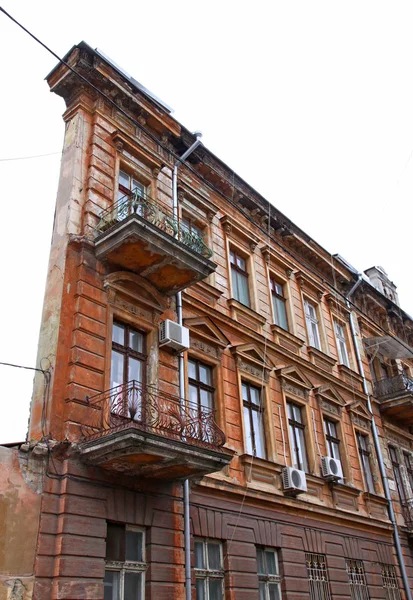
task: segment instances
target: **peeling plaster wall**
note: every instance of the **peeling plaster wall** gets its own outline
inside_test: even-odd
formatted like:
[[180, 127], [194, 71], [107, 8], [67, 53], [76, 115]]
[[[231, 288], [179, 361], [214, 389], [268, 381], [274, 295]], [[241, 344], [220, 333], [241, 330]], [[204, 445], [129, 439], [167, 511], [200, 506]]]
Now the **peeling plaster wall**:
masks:
[[34, 565], [40, 515], [43, 461], [39, 459], [33, 459], [15, 449], [0, 447], [0, 596], [0, 600], [30, 600], [32, 596], [34, 579]]

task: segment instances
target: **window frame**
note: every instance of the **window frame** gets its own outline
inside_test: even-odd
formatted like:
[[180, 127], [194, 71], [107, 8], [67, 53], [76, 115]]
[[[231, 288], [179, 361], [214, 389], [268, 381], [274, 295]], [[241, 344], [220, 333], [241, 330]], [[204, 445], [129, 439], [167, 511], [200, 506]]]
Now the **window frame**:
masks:
[[409, 482], [411, 488], [410, 492], [413, 493], [413, 459], [412, 455], [408, 452], [407, 451], [403, 451], [403, 459], [406, 470], [407, 478]]
[[[257, 558], [257, 573], [259, 585], [259, 595], [261, 600], [261, 585], [264, 584], [264, 590], [265, 600], [271, 600], [270, 593], [270, 586], [277, 586], [278, 594], [280, 599], [282, 598], [281, 585], [281, 579], [279, 553], [278, 549], [261, 546], [256, 546]], [[276, 574], [268, 573], [268, 567], [265, 573], [259, 572], [259, 566], [260, 562], [258, 558], [258, 553], [262, 551], [263, 557], [263, 563], [266, 562], [266, 553], [272, 552], [275, 558]]]
[[[128, 573], [137, 573], [141, 574], [141, 592], [139, 600], [144, 600], [145, 596], [145, 584], [147, 564], [146, 559], [146, 530], [141, 527], [124, 524], [114, 523], [116, 525], [123, 525], [125, 534], [125, 560], [122, 561], [110, 560], [105, 559], [105, 572], [114, 572], [119, 573], [119, 585], [118, 596], [119, 600], [125, 600], [124, 595], [125, 575]], [[142, 534], [142, 561], [130, 561], [126, 559], [126, 535], [127, 531], [137, 532]], [[107, 544], [107, 536], [106, 538], [106, 546]]]
[[[269, 275], [270, 287], [272, 306], [272, 310], [273, 320], [274, 324], [281, 328], [285, 331], [289, 332], [290, 328], [288, 312], [288, 298], [285, 294], [285, 290], [286, 286], [285, 282], [282, 282], [276, 277], [271, 273]], [[277, 300], [282, 303], [283, 308], [286, 327], [281, 324], [282, 319], [279, 318], [278, 312], [278, 307]], [[277, 292], [277, 285], [281, 288], [282, 293], [281, 294]]]
[[[306, 552], [305, 554], [305, 558], [307, 570], [307, 580], [309, 584], [310, 600], [332, 600], [326, 555], [322, 554]], [[310, 561], [317, 561], [323, 567], [319, 568], [310, 565]]]
[[[250, 271], [248, 267], [249, 257], [230, 242], [229, 249], [229, 256], [228, 254], [230, 268], [231, 294], [233, 299], [249, 309], [253, 309], [252, 302], [253, 294], [251, 294], [250, 285]], [[246, 304], [240, 300], [238, 279], [233, 276], [234, 272], [244, 278], [248, 297], [248, 304]], [[239, 267], [237, 263], [238, 259], [242, 260], [245, 264], [245, 270]], [[232, 256], [234, 256], [234, 263], [232, 260]]]
[[[360, 464], [364, 482], [367, 492], [375, 494], [376, 493], [374, 481], [373, 470], [371, 462], [370, 439], [369, 435], [358, 430], [356, 430], [356, 439], [359, 458]], [[361, 447], [360, 440], [364, 440], [366, 447]], [[366, 469], [366, 464], [368, 465], [368, 469]], [[370, 486], [370, 480], [371, 478], [371, 489]], [[370, 478], [369, 480], [368, 474]]]
[[[319, 304], [305, 297], [304, 300], [304, 313], [305, 319], [308, 344], [311, 347], [322, 352], [323, 348], [322, 340], [320, 331], [321, 327], [321, 322], [319, 310]], [[310, 308], [314, 310], [314, 316], [312, 316], [307, 308]], [[315, 330], [311, 329], [314, 325]], [[316, 336], [314, 336], [314, 331], [316, 332]]]
[[[398, 579], [395, 566], [390, 564], [380, 563], [381, 569], [382, 583], [382, 587], [385, 591], [386, 596], [386, 600], [401, 600], [400, 587], [399, 589]], [[388, 593], [387, 590], [392, 590], [392, 591]]]
[[[336, 342], [339, 364], [346, 366], [347, 368], [351, 368], [350, 354], [348, 345], [348, 341], [347, 330], [346, 325], [341, 322], [333, 317], [333, 325], [335, 338]], [[342, 330], [342, 334], [336, 329], [339, 328]]]
[[[324, 431], [326, 442], [326, 448], [329, 457], [339, 460], [342, 465], [340, 446], [341, 440], [339, 436], [338, 427], [338, 423], [330, 418], [323, 415], [323, 419]], [[335, 431], [335, 435], [332, 434], [329, 427], [326, 425], [333, 425]], [[336, 447], [338, 456], [335, 456], [331, 449]]]
[[[138, 360], [142, 363], [142, 377], [140, 382], [137, 382], [143, 386], [146, 384], [146, 379], [147, 375], [146, 371], [147, 365], [147, 336], [146, 332], [141, 330], [126, 322], [114, 318], [112, 323], [111, 334], [111, 345], [110, 376], [110, 389], [116, 386], [112, 386], [112, 375], [113, 351], [123, 355], [123, 381], [120, 385], [127, 385], [130, 380], [128, 379], [129, 373], [129, 362], [130, 358]], [[135, 350], [129, 346], [130, 334], [131, 331], [138, 333], [142, 336], [142, 353]], [[120, 326], [124, 328], [124, 339], [125, 343], [123, 345], [113, 340], [114, 325]]]
[[[224, 600], [224, 583], [225, 573], [223, 561], [224, 560], [223, 545], [222, 540], [196, 537], [194, 538], [194, 563], [195, 583], [202, 580], [204, 583], [204, 600], [209, 600], [209, 582], [212, 580], [221, 580], [221, 600]], [[210, 569], [209, 564], [208, 545], [209, 543], [218, 545], [220, 554], [220, 569]], [[197, 555], [195, 549], [195, 544], [201, 543], [203, 551], [203, 560], [205, 567], [201, 568], [196, 566], [196, 561]], [[195, 586], [195, 598], [197, 598], [197, 594], [196, 585]]]
[[[248, 411], [249, 420], [248, 425], [250, 433], [252, 456], [266, 460], [268, 456], [268, 451], [264, 419], [265, 408], [263, 400], [264, 386], [258, 387], [259, 386], [241, 377], [241, 393], [242, 409], [245, 439], [245, 445], [246, 453], [249, 454], [247, 435], [245, 417], [245, 409], [249, 410]], [[263, 438], [261, 441], [264, 456], [257, 455], [256, 450], [256, 433], [254, 427], [254, 421], [252, 411], [256, 412], [258, 421], [261, 419], [261, 426]], [[258, 392], [259, 400], [259, 405], [252, 402], [250, 388], [254, 389]], [[243, 391], [245, 385], [247, 389], [247, 400], [244, 400]]]
[[[147, 195], [147, 185], [140, 180], [132, 169], [125, 168], [123, 165], [119, 165], [118, 176], [118, 184], [117, 188], [118, 194], [118, 202], [125, 196], [132, 196], [137, 186], [133, 187], [134, 180], [142, 189], [139, 195], [140, 197], [145, 198]], [[121, 183], [120, 182], [121, 174], [127, 175], [130, 181], [130, 185], [128, 188]]]
[[407, 496], [400, 467], [401, 465], [399, 458], [398, 452], [396, 447], [388, 443], [388, 451], [390, 459], [398, 493], [400, 502], [402, 506], [406, 506]]
[[[200, 365], [207, 368], [211, 374], [211, 380], [214, 384], [215, 375], [213, 366], [193, 356], [188, 356], [187, 363], [188, 398], [190, 398], [190, 385], [197, 389], [197, 403], [198, 410], [202, 411], [202, 408], [206, 408], [215, 413], [215, 397], [216, 389], [215, 385], [206, 384], [200, 380], [199, 375], [200, 370], [199, 369]], [[202, 404], [201, 399], [201, 389], [212, 394], [212, 407], [207, 407]], [[195, 364], [196, 372], [198, 379], [191, 378], [189, 374], [189, 363], [191, 362]]]
[[352, 600], [370, 600], [370, 597], [365, 574], [364, 564], [362, 560], [346, 558], [345, 560], [349, 586]]
[[[286, 400], [288, 429], [290, 444], [291, 456], [293, 467], [305, 472], [306, 473], [310, 473], [310, 468], [309, 455], [307, 447], [306, 423], [303, 417], [303, 410], [305, 411], [304, 407], [288, 397]], [[297, 442], [296, 429], [302, 430], [304, 449], [303, 457], [305, 458], [305, 463], [301, 464]], [[299, 409], [301, 421], [298, 421], [294, 418], [290, 418], [290, 406]]]

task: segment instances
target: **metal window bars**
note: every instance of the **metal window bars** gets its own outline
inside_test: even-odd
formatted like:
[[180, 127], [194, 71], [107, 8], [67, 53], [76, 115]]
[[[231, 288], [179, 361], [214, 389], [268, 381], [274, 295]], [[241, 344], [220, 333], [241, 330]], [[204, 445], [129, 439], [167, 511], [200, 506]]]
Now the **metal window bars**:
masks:
[[116, 225], [122, 222], [131, 216], [139, 217], [155, 226], [169, 235], [175, 238], [193, 251], [208, 259], [212, 257], [213, 252], [205, 243], [201, 235], [189, 227], [186, 223], [179, 219], [175, 218], [170, 208], [151, 198], [140, 190], [136, 189], [130, 195], [126, 195], [121, 198], [114, 204], [105, 210], [101, 211], [98, 225], [95, 230], [97, 237]]
[[352, 600], [370, 600], [370, 598], [367, 586], [365, 575], [363, 562], [360, 560], [346, 559], [346, 567], [351, 594]]
[[331, 596], [325, 555], [320, 554], [306, 553], [305, 555], [308, 577], [310, 592], [310, 600], [331, 600]]
[[383, 585], [384, 590], [385, 588], [386, 600], [401, 600], [401, 597], [398, 584], [395, 567], [393, 565], [383, 564], [381, 566], [381, 570]]
[[158, 390], [153, 386], [146, 386], [135, 380], [134, 380], [87, 399], [89, 406], [94, 409], [88, 424], [82, 426], [83, 439], [93, 439], [121, 430], [132, 428], [153, 433], [199, 446], [219, 448], [225, 444], [225, 435], [216, 423], [214, 410], [184, 400]]

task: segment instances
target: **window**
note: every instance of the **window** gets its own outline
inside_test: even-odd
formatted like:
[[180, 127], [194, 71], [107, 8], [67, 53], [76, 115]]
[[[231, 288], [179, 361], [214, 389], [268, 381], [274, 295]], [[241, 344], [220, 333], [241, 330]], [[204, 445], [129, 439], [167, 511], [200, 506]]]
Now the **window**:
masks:
[[413, 493], [413, 460], [412, 455], [404, 451], [403, 455], [406, 469], [409, 482], [410, 483], [411, 493]]
[[263, 410], [261, 406], [261, 393], [260, 389], [242, 381], [242, 393], [244, 416], [245, 432], [247, 449], [247, 453], [260, 458], [266, 458], [264, 430], [263, 423]]
[[394, 475], [401, 503], [403, 506], [406, 502], [406, 496], [401, 474], [400, 466], [397, 452], [395, 448], [389, 445], [389, 453], [392, 464], [393, 470]]
[[122, 170], [120, 170], [118, 180], [118, 201], [125, 196], [131, 196], [133, 192], [136, 192], [138, 196], [145, 197], [145, 186], [140, 182], [133, 176]]
[[363, 472], [365, 482], [367, 489], [370, 493], [375, 493], [373, 478], [370, 461], [369, 439], [368, 436], [363, 434], [359, 432], [356, 432], [357, 441], [359, 454]]
[[124, 384], [134, 380], [140, 384], [144, 383], [146, 358], [145, 351], [145, 335], [128, 325], [114, 322], [112, 332], [112, 349], [111, 372], [111, 388]]
[[310, 600], [331, 600], [331, 598], [326, 561], [326, 556], [319, 554], [306, 553], [305, 555], [310, 592]]
[[195, 566], [196, 588], [196, 600], [223, 600], [223, 583], [224, 579], [222, 542], [207, 540], [195, 540]]
[[265, 548], [257, 548], [257, 561], [259, 585], [259, 600], [281, 600], [281, 593], [278, 554], [276, 550]]
[[340, 439], [338, 438], [337, 425], [336, 423], [328, 419], [324, 419], [324, 425], [327, 447], [328, 456], [340, 460], [340, 452], [339, 447], [340, 443]]
[[104, 600], [143, 600], [144, 596], [145, 572], [146, 567], [145, 560], [145, 536], [143, 531], [132, 527], [112, 523], [108, 523], [107, 527], [106, 548], [106, 558], [104, 582]]
[[275, 279], [271, 278], [270, 281], [274, 318], [274, 323], [288, 332], [288, 324], [286, 308], [286, 300], [284, 294], [283, 285], [276, 281]]
[[304, 303], [306, 324], [307, 330], [308, 335], [309, 345], [321, 351], [321, 344], [319, 332], [319, 322], [317, 316], [317, 310], [315, 306], [305, 299]]
[[346, 336], [345, 333], [345, 327], [341, 324], [335, 321], [334, 322], [334, 327], [338, 352], [339, 360], [340, 364], [350, 367], [349, 356], [348, 356]]
[[383, 586], [386, 595], [385, 596], [386, 600], [401, 600], [401, 597], [398, 584], [395, 568], [393, 565], [383, 564], [381, 566], [381, 570]]
[[212, 409], [214, 408], [214, 397], [213, 376], [213, 368], [197, 360], [193, 359], [188, 359], [188, 365], [189, 397], [191, 403], [198, 406], [199, 409], [205, 408]]
[[287, 403], [288, 413], [288, 417], [290, 436], [292, 447], [292, 456], [293, 466], [298, 469], [308, 472], [308, 465], [305, 441], [305, 427], [302, 416], [302, 409], [297, 405], [289, 402]]
[[246, 259], [241, 256], [234, 250], [230, 250], [231, 277], [233, 297], [238, 301], [248, 307], [250, 307], [250, 300], [248, 284], [248, 274], [246, 264]]
[[368, 591], [365, 575], [363, 562], [359, 560], [346, 559], [346, 567], [352, 600], [369, 600], [370, 598]]

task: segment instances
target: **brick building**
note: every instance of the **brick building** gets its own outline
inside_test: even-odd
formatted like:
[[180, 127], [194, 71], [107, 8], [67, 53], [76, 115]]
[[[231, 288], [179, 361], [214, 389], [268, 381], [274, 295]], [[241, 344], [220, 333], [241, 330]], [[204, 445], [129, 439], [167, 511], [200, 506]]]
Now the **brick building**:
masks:
[[46, 78], [51, 90], [64, 98], [66, 130], [38, 355], [39, 373], [35, 380], [27, 442], [16, 447], [0, 447], [1, 512], [0, 599], [182, 600], [191, 597], [198, 600], [321, 600], [408, 599], [413, 580], [411, 537], [413, 533], [413, 320], [399, 307], [396, 289], [381, 267], [372, 267], [361, 277], [341, 256], [329, 254], [203, 146], [199, 138], [176, 121], [167, 106], [98, 52], [81, 42]]

